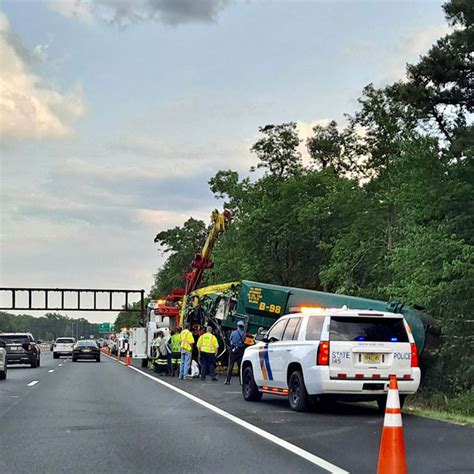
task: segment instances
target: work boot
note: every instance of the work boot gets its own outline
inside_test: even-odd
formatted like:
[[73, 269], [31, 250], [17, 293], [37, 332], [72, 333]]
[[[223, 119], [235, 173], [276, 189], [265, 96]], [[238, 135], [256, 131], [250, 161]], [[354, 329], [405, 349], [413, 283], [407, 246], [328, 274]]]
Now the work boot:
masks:
[[230, 382], [229, 381], [225, 381], [224, 384], [225, 385], [230, 385]]

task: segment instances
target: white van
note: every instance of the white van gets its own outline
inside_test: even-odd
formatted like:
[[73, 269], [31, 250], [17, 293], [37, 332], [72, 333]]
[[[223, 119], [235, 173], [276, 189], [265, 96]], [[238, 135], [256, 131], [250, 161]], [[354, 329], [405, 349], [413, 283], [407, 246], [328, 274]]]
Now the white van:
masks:
[[76, 339], [72, 337], [61, 337], [56, 339], [52, 346], [53, 358], [56, 359], [60, 358], [62, 356], [72, 356], [73, 349]]
[[260, 338], [261, 342], [246, 349], [241, 366], [242, 389], [244, 399], [250, 401], [260, 400], [264, 393], [288, 396], [291, 408], [297, 411], [308, 410], [311, 399], [325, 399], [329, 398], [350, 401], [377, 400], [380, 410], [384, 408], [388, 389], [389, 377], [394, 374], [397, 378], [402, 405], [406, 395], [416, 393], [420, 383], [420, 373], [417, 349], [410, 328], [402, 316], [394, 313], [343, 309], [324, 309], [302, 308], [302, 312], [283, 316]]

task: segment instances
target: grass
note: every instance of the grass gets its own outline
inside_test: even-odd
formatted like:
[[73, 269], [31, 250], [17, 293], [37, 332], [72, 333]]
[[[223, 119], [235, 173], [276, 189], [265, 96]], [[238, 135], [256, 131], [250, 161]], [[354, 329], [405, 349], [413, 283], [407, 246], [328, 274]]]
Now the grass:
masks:
[[404, 412], [428, 418], [456, 423], [468, 426], [474, 426], [474, 391], [471, 390], [450, 398], [440, 393], [425, 393], [421, 391], [407, 399], [404, 408]]

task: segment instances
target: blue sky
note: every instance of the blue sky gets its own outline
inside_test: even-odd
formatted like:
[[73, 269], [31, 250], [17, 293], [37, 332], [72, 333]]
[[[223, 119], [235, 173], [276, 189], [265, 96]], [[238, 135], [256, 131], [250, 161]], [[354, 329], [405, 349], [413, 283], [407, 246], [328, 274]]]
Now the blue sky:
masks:
[[[233, 168], [245, 175], [255, 160], [247, 150], [256, 139], [259, 125], [297, 120], [302, 139], [309, 135], [312, 125], [332, 118], [343, 122], [343, 114], [354, 112], [362, 87], [372, 81], [377, 87], [403, 78], [405, 63], [414, 61], [448, 30], [439, 1], [317, 1], [137, 0], [133, 1], [95, 0], [0, 0], [1, 239], [1, 285], [149, 288], [162, 258], [152, 241], [158, 231], [181, 223], [190, 215], [207, 220], [212, 209], [218, 204], [208, 190], [207, 181], [219, 169]], [[116, 315], [92, 315], [95, 320], [112, 320]]]

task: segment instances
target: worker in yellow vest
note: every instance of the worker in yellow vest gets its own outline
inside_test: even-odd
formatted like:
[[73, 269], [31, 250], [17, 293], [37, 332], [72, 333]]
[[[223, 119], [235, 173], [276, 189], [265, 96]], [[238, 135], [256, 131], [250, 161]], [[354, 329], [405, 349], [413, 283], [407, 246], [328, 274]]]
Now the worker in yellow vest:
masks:
[[170, 345], [172, 353], [171, 354], [171, 376], [179, 376], [179, 370], [181, 361], [181, 357], [180, 338], [181, 328], [177, 327], [177, 328], [171, 331]]
[[206, 377], [207, 370], [209, 369], [210, 376], [213, 381], [218, 381], [215, 373], [216, 363], [216, 357], [218, 350], [218, 343], [217, 339], [213, 334], [212, 327], [208, 326], [205, 334], [200, 336], [197, 342], [197, 347], [199, 351], [199, 360], [201, 367], [201, 380], [204, 381]]
[[189, 371], [191, 363], [192, 352], [192, 348], [194, 344], [194, 337], [190, 329], [190, 325], [188, 322], [180, 334], [180, 336], [181, 362], [179, 376], [180, 379], [189, 378]]

